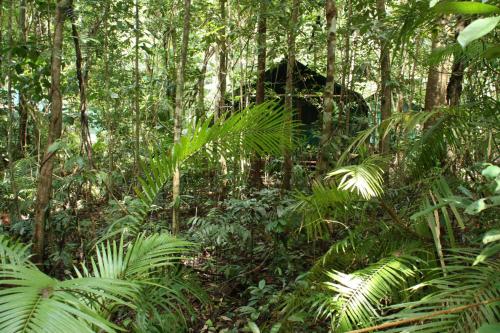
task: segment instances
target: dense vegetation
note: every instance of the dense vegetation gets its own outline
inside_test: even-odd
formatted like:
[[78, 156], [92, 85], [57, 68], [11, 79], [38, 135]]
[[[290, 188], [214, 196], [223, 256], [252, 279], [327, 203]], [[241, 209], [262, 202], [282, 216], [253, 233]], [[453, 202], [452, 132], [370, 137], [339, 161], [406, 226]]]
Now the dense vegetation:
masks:
[[499, 1], [375, 0], [0, 0], [0, 332], [349, 332], [500, 332], [500, 79]]

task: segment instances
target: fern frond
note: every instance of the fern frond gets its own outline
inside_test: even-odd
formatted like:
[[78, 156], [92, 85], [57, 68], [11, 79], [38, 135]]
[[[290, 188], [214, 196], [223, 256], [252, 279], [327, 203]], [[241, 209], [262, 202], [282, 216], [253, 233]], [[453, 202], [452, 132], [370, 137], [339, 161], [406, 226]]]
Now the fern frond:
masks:
[[328, 174], [328, 178], [336, 176], [343, 176], [340, 180], [338, 188], [341, 190], [348, 191], [356, 193], [366, 200], [376, 197], [380, 197], [383, 193], [383, 176], [382, 178], [383, 169], [380, 165], [384, 162], [381, 158], [374, 155], [364, 161], [359, 165], [346, 166], [338, 168]]
[[0, 264], [2, 265], [11, 264], [22, 265], [28, 262], [30, 254], [29, 250], [30, 246], [12, 240], [4, 235], [0, 235]]
[[380, 317], [380, 313], [384, 300], [390, 296], [395, 292], [406, 286], [408, 279], [414, 276], [417, 270], [415, 264], [418, 259], [408, 256], [392, 257], [383, 259], [376, 263], [364, 269], [348, 274], [336, 271], [326, 272], [331, 282], [324, 283], [326, 287], [336, 294], [333, 298], [335, 306], [331, 309], [332, 315], [332, 328], [337, 332], [344, 332], [362, 326], [368, 325], [372, 323]]

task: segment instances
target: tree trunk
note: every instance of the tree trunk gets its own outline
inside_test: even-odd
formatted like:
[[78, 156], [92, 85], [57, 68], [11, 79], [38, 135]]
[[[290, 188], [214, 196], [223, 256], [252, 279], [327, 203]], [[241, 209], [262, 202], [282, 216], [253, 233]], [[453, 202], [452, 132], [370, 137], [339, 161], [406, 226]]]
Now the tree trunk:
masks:
[[88, 121], [87, 108], [86, 85], [87, 79], [83, 70], [83, 60], [80, 43], [80, 39], [76, 23], [76, 16], [74, 8], [70, 8], [71, 15], [72, 36], [74, 44], [75, 54], [75, 58], [76, 74], [79, 87], [79, 107], [81, 131], [81, 154], [85, 153], [91, 168], [93, 167], [92, 156], [92, 147], [91, 138]]
[[[191, 0], [184, 0], [184, 21], [182, 43], [180, 55], [176, 75], [176, 92], [175, 103], [174, 126], [174, 144], [178, 143], [181, 137], [182, 125], [183, 103], [185, 67], [186, 67], [188, 47], [190, 27], [190, 20]], [[180, 227], [179, 215], [180, 201], [180, 171], [179, 167], [176, 167], [173, 177], [173, 200], [172, 223], [172, 234], [178, 234]]]
[[[19, 104], [18, 108], [19, 114], [19, 152], [25, 155], [27, 146], [29, 142], [29, 136], [27, 128], [28, 118], [28, 112], [26, 106], [26, 101], [23, 92], [21, 88], [18, 89], [19, 95]], [[20, 41], [23, 45], [26, 44], [26, 0], [20, 0], [19, 17], [19, 37]]]
[[203, 121], [205, 118], [205, 80], [209, 61], [213, 53], [213, 49], [208, 45], [205, 55], [198, 80], [198, 99], [196, 113], [196, 121], [199, 122]]
[[[287, 71], [285, 93], [285, 112], [287, 113], [287, 117], [285, 126], [291, 125], [293, 114], [293, 97], [294, 89], [293, 84], [294, 70], [296, 59], [295, 51], [296, 38], [296, 34], [298, 22], [300, 6], [300, 0], [293, 0], [292, 3], [290, 25], [288, 35], [288, 56]], [[293, 164], [290, 150], [287, 147], [284, 152], [283, 181], [282, 186], [284, 190], [291, 190], [291, 180]], [[291, 141], [291, 137], [288, 139]]]
[[328, 144], [331, 138], [333, 130], [333, 121], [334, 101], [333, 97], [335, 81], [334, 82], [335, 66], [336, 38], [337, 22], [337, 9], [335, 0], [326, 0], [325, 6], [327, 37], [327, 73], [326, 84], [324, 94], [323, 122], [320, 143], [317, 170], [318, 175], [322, 175], [327, 171], [329, 163], [328, 150]]
[[219, 31], [219, 66], [218, 77], [219, 89], [218, 87], [219, 96], [217, 108], [216, 113], [216, 119], [222, 116], [224, 111], [225, 105], [225, 98], [227, 83], [227, 55], [226, 32], [226, 0], [219, 0], [220, 10], [220, 15], [222, 27]]
[[134, 85], [134, 101], [135, 123], [134, 150], [134, 169], [137, 176], [140, 171], [140, 131], [141, 125], [140, 102], [140, 84], [139, 61], [139, 52], [140, 32], [139, 9], [139, 0], [135, 0], [135, 46], [134, 69], [135, 80]]
[[34, 256], [33, 261], [39, 265], [43, 265], [44, 253], [45, 221], [50, 212], [49, 204], [52, 188], [52, 177], [55, 152], [50, 149], [54, 142], [61, 137], [62, 127], [62, 97], [60, 84], [61, 74], [61, 61], [63, 41], [64, 22], [66, 17], [66, 12], [71, 1], [67, 0], [62, 0], [57, 3], [54, 30], [51, 65], [51, 118], [49, 126], [48, 140], [43, 159], [42, 160], [39, 174], [35, 210], [35, 225], [33, 250]]
[[[258, 49], [257, 72], [256, 102], [257, 105], [263, 103], [265, 98], [265, 72], [266, 68], [267, 46], [267, 0], [265, 0], [260, 2], [260, 8], [257, 32], [257, 45]], [[262, 187], [262, 178], [263, 160], [258, 156], [253, 156], [251, 162], [250, 179], [252, 187], [258, 188]]]
[[[383, 121], [387, 119], [391, 116], [392, 102], [392, 89], [390, 85], [391, 77], [390, 48], [389, 41], [384, 38], [380, 38], [380, 46], [381, 48], [380, 55], [381, 95], [381, 120]], [[377, 6], [377, 15], [379, 21], [383, 21], [386, 17], [385, 0], [377, 0], [376, 4]], [[379, 149], [381, 154], [389, 153], [390, 147], [390, 141], [388, 136], [380, 138], [380, 145]]]
[[7, 66], [8, 81], [7, 88], [8, 110], [9, 118], [8, 123], [7, 144], [8, 164], [10, 185], [13, 196], [13, 200], [14, 210], [16, 214], [16, 219], [18, 218], [19, 214], [18, 193], [16, 184], [14, 164], [14, 147], [13, 143], [14, 121], [13, 101], [12, 94], [13, 96], [12, 81], [12, 51], [14, 46], [13, 33], [13, 1], [11, 1], [9, 7], [8, 30], [8, 34], [9, 48], [7, 56]]
[[[455, 107], [459, 106], [463, 87], [462, 86], [466, 65], [461, 56], [459, 55], [455, 55], [454, 58], [451, 75], [447, 87], [447, 102], [449, 106]], [[457, 38], [459, 34], [469, 23], [462, 17], [457, 17], [457, 23], [456, 34], [455, 38]]]
[[[219, 98], [216, 113], [216, 121], [220, 117], [224, 117], [225, 109], [225, 99], [227, 84], [227, 51], [226, 28], [226, 4], [227, 0], [219, 0], [220, 10], [220, 15], [222, 27], [219, 32], [219, 70], [218, 75], [219, 89]], [[227, 187], [227, 181], [228, 169], [226, 159], [221, 152], [219, 163], [220, 162], [222, 177], [222, 183], [220, 184], [219, 201], [224, 199]]]

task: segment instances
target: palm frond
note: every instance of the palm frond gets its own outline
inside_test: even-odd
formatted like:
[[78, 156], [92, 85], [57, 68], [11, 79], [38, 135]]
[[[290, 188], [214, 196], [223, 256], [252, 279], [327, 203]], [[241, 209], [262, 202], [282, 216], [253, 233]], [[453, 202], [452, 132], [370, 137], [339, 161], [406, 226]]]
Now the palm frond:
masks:
[[140, 185], [134, 190], [142, 202], [142, 207], [131, 214], [130, 218], [123, 220], [121, 224], [114, 223], [111, 228], [116, 229], [115, 234], [120, 233], [125, 229], [134, 234], [138, 233], [139, 226], [150, 210], [159, 194], [170, 179], [175, 169], [181, 166], [192, 156], [202, 151], [204, 147], [216, 150], [214, 155], [218, 155], [217, 152], [232, 152], [239, 155], [245, 151], [254, 152], [260, 155], [281, 154], [284, 148], [289, 147], [291, 143], [289, 139], [292, 131], [296, 128], [296, 124], [285, 121], [287, 117], [283, 108], [274, 101], [270, 101], [259, 105], [248, 108], [227, 118], [216, 121], [209, 119], [194, 126], [188, 126], [186, 134], [181, 137], [180, 142], [167, 149], [163, 148], [167, 155], [162, 151], [158, 153], [159, 157], [152, 159], [149, 164], [142, 166], [146, 173], [139, 179]]
[[2, 265], [11, 264], [22, 265], [28, 262], [30, 255], [29, 250], [30, 246], [12, 240], [8, 237], [4, 235], [0, 235], [0, 264]]
[[75, 332], [94, 332], [98, 329], [107, 332], [114, 332], [120, 329], [97, 312], [91, 306], [96, 299], [105, 300], [111, 300], [122, 304], [133, 295], [135, 286], [131, 283], [112, 279], [98, 278], [81, 278], [64, 281], [59, 281], [48, 276], [33, 266], [11, 265], [1, 265], [0, 270], [0, 285], [5, 286], [0, 292], [0, 331], [8, 333], [31, 332], [35, 333], [50, 332], [58, 333]]
[[409, 278], [413, 277], [417, 270], [415, 264], [418, 259], [407, 256], [385, 258], [374, 264], [366, 268], [350, 274], [346, 274], [338, 271], [331, 271], [326, 273], [331, 281], [324, 285], [334, 293], [331, 304], [332, 328], [337, 332], [344, 332], [359, 327], [369, 325], [377, 320], [380, 316], [381, 309], [384, 306], [383, 301], [387, 302], [389, 297], [396, 291], [405, 287]]
[[107, 241], [97, 246], [95, 258], [91, 260], [92, 271], [89, 271], [83, 264], [81, 271], [77, 270], [78, 276], [90, 276], [128, 280], [136, 280], [147, 281], [148, 276], [159, 269], [177, 263], [191, 251], [194, 245], [189, 242], [181, 240], [168, 234], [155, 234], [148, 236], [141, 234], [133, 241], [125, 246], [123, 237], [118, 241]]
[[319, 239], [324, 238], [330, 233], [330, 229], [333, 223], [339, 223], [336, 220], [347, 212], [352, 202], [352, 195], [348, 192], [340, 190], [335, 186], [330, 186], [322, 184], [318, 182], [314, 182], [312, 188], [313, 192], [309, 196], [298, 192], [297, 197], [297, 202], [295, 209], [303, 214], [303, 222], [300, 229], [304, 229], [309, 239]]
[[478, 265], [472, 265], [478, 253], [476, 250], [457, 250], [447, 257], [447, 275], [417, 285], [413, 289], [417, 291], [424, 288], [433, 291], [419, 301], [408, 303], [403, 303], [391, 308], [396, 309], [405, 308], [394, 315], [386, 317], [388, 323], [395, 323], [400, 322], [404, 324], [392, 329], [386, 332], [416, 332], [420, 333], [443, 332], [459, 332], [463, 333], [474, 332], [484, 324], [492, 324], [497, 322], [500, 315], [500, 286], [498, 282], [498, 275], [500, 271], [500, 264], [493, 260], [486, 260]]
[[338, 176], [342, 176], [339, 182], [338, 188], [341, 190], [353, 192], [359, 195], [366, 200], [376, 197], [380, 197], [383, 193], [383, 176], [382, 178], [383, 170], [381, 164], [385, 161], [379, 157], [374, 155], [364, 161], [359, 165], [346, 166], [338, 168], [328, 174], [328, 178]]

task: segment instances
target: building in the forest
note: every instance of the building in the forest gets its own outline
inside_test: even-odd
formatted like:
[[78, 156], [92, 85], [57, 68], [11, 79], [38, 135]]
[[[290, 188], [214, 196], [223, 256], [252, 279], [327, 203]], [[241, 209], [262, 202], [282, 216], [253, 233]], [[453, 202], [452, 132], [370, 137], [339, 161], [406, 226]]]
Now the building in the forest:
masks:
[[[295, 113], [294, 118], [307, 127], [313, 127], [319, 125], [323, 106], [323, 94], [327, 78], [296, 60], [294, 71], [293, 84], [294, 88], [293, 107]], [[337, 114], [333, 121], [337, 122], [340, 119], [343, 126], [348, 121], [350, 124], [349, 128], [351, 133], [360, 129], [366, 127], [369, 111], [369, 107], [361, 94], [349, 89], [343, 89], [342, 85], [335, 83], [334, 94], [334, 98], [337, 104]], [[279, 97], [284, 104], [286, 81], [287, 65], [287, 61], [285, 60], [267, 70], [265, 74], [266, 94], [266, 98]], [[233, 95], [235, 98], [233, 105], [238, 108], [241, 102], [245, 104], [249, 102], [253, 102], [255, 97], [255, 84], [250, 87], [251, 91], [245, 91], [242, 97], [238, 88]], [[343, 110], [339, 118], [339, 110]], [[342, 109], [341, 99], [344, 106]]]

